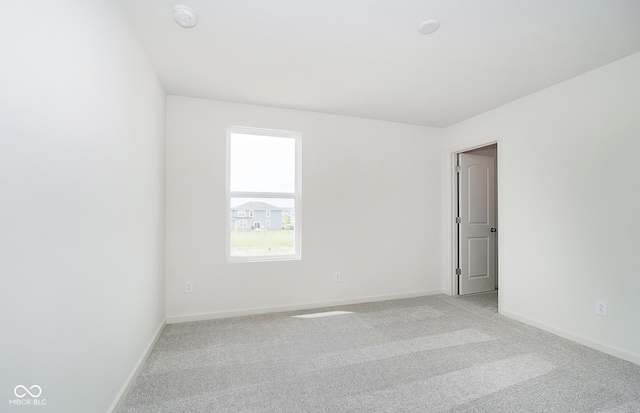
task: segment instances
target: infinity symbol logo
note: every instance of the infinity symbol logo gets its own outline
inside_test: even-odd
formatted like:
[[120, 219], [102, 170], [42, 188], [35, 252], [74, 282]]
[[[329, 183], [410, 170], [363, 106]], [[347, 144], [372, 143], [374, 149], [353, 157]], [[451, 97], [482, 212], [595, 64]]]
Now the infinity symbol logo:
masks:
[[[19, 385], [14, 388], [14, 393], [17, 397], [22, 398], [26, 396], [28, 393], [31, 397], [35, 398], [39, 397], [42, 393], [40, 386], [36, 385], [32, 385], [28, 390], [24, 385]], [[30, 390], [34, 391], [34, 388], [37, 390], [32, 393]], [[23, 390], [18, 390], [21, 389]]]

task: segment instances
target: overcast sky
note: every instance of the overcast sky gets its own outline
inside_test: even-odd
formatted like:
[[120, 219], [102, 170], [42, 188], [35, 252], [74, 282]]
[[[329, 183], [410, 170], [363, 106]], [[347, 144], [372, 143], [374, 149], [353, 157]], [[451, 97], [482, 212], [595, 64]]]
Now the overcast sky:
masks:
[[[287, 138], [231, 133], [230, 153], [231, 166], [230, 175], [230, 190], [248, 192], [274, 192], [295, 193], [295, 139]], [[231, 208], [250, 201], [267, 203], [274, 206], [291, 208], [295, 205], [293, 199], [255, 198], [231, 198]]]
[[230, 177], [230, 190], [248, 192], [276, 192], [295, 193], [295, 139], [266, 136], [261, 136], [232, 133], [231, 137], [230, 158], [231, 162]]

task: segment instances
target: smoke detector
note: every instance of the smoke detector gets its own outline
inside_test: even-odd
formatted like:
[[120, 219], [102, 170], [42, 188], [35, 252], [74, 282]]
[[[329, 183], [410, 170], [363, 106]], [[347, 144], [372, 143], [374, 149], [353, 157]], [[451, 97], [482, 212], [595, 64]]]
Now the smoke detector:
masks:
[[177, 23], [184, 28], [192, 28], [196, 26], [197, 20], [197, 15], [195, 11], [189, 7], [184, 5], [176, 5], [173, 9], [174, 14], [174, 18]]
[[437, 20], [431, 19], [433, 20], [427, 20], [421, 23], [418, 31], [422, 34], [430, 34], [436, 31], [439, 27], [441, 23]]

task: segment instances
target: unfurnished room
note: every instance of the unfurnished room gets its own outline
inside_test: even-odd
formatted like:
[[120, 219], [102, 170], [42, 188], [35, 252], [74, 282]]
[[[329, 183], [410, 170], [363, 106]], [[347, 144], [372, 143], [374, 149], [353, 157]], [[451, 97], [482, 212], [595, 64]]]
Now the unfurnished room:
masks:
[[640, 413], [640, 173], [635, 169], [640, 148], [640, 0], [324, 0], [22, 0], [4, 3], [0, 37], [0, 367], [0, 412], [99, 413], [322, 412]]

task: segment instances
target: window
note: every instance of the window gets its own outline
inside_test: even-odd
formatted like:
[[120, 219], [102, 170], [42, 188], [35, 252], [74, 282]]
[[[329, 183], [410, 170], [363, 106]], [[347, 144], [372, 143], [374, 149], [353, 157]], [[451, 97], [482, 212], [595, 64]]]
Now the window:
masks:
[[246, 215], [246, 211], [244, 210], [238, 210], [238, 212], [237, 216], [240, 217], [245, 217]]
[[227, 211], [238, 211], [236, 217], [245, 216], [245, 212], [254, 220], [251, 225], [238, 225], [238, 219], [228, 220], [226, 239], [227, 261], [261, 261], [301, 259], [301, 185], [300, 174], [301, 134], [295, 132], [229, 127], [227, 131]]

